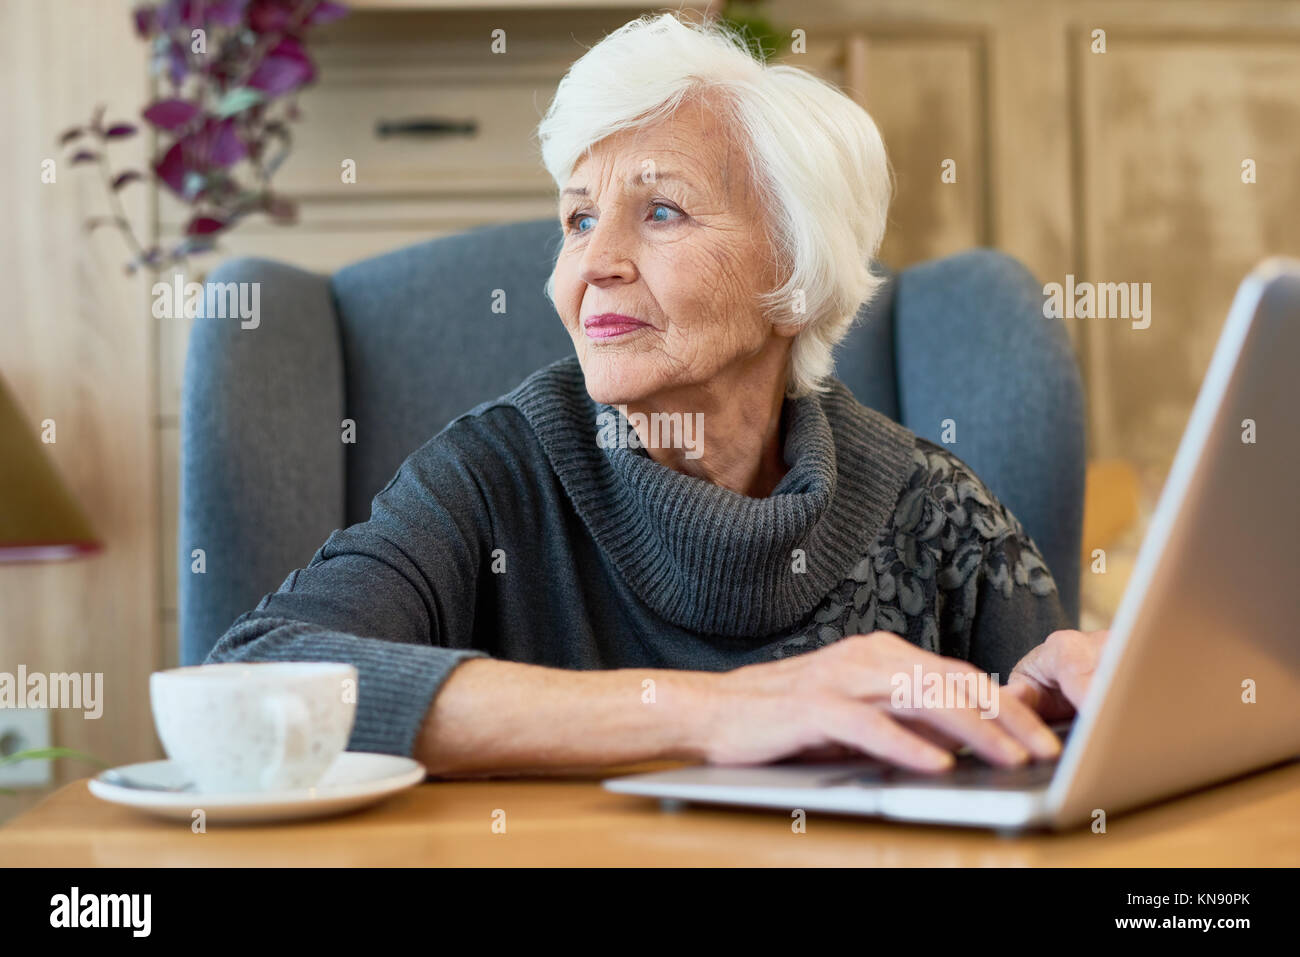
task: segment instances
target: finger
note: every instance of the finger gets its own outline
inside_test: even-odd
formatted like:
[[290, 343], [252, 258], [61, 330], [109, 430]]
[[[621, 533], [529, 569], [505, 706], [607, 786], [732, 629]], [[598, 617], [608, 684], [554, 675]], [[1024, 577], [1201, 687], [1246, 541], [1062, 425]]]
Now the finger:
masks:
[[1059, 687], [1061, 696], [1076, 710], [1081, 707], [1086, 697], [1099, 662], [1103, 647], [1105, 632], [1095, 632], [1086, 637], [1090, 640], [1078, 644], [1070, 649], [1069, 653], [1061, 656], [1064, 660], [1059, 665], [1056, 683]]
[[[1029, 760], [1029, 753], [998, 721], [982, 719], [977, 709], [966, 707], [920, 707], [906, 712], [910, 718], [924, 723], [968, 745], [975, 754], [987, 761], [1002, 766], [1013, 766], [1023, 764]], [[898, 710], [887, 704], [880, 706], [896, 714]]]
[[1034, 703], [1035, 710], [1050, 720], [1068, 717], [1081, 709], [1088, 692], [1108, 635], [1107, 630], [1088, 633], [1072, 632], [1053, 633], [1042, 647], [1044, 653], [1027, 663], [1032, 666], [1019, 675], [1037, 687], [1037, 699]]
[[[991, 700], [979, 702], [981, 721], [994, 721], [1035, 759], [1048, 760], [1058, 757], [1062, 748], [1059, 738], [1047, 725], [1040, 711], [1046, 697], [1050, 696], [1052, 689], [1044, 689], [1034, 678], [1014, 672], [1007, 685], [998, 685], [996, 676], [987, 676], [967, 663], [961, 662], [963, 666], [989, 684], [988, 691]], [[1004, 751], [1009, 754], [1016, 750], [1003, 745]], [[961, 659], [944, 659], [949, 663]]]
[[966, 747], [962, 741], [924, 723], [916, 720], [909, 715], [902, 713], [893, 714], [895, 720], [914, 733], [918, 734], [937, 746], [949, 751], [957, 751]]
[[1003, 694], [1012, 695], [1025, 704], [1045, 722], [1054, 722], [1070, 717], [1075, 713], [1075, 709], [1057, 689], [1043, 686], [1034, 680], [1015, 679], [1003, 688]]
[[[1060, 754], [1060, 742], [1033, 710], [1012, 694], [1005, 709], [998, 705], [999, 697], [992, 699], [997, 709], [990, 717], [982, 717], [973, 710], [983, 689], [981, 682], [990, 684], [993, 695], [998, 695], [997, 679], [987, 675], [968, 662], [921, 649], [899, 638], [876, 634], [872, 643], [863, 647], [871, 657], [864, 679], [874, 677], [876, 684], [886, 680], [891, 691], [872, 695], [874, 703], [887, 707], [894, 716], [915, 715], [924, 724], [961, 743], [968, 744], [975, 753], [993, 763], [1005, 765], [1023, 764], [1031, 758], [1050, 759]], [[909, 703], [896, 708], [900, 697], [894, 692], [912, 689], [917, 664], [922, 668], [926, 685], [937, 676], [946, 695], [954, 677], [958, 680], [957, 688], [970, 690], [963, 696], [973, 707], [966, 707], [960, 701], [948, 702], [941, 708], [925, 707], [910, 694], [902, 696]]]
[[1036, 713], [1041, 715], [1044, 696], [1040, 687], [1034, 682], [1022, 679], [1013, 678], [1001, 691], [1003, 701], [1013, 698], [1021, 702]]
[[1093, 674], [1091, 671], [1086, 673], [1070, 673], [1064, 676], [1061, 681], [1061, 694], [1065, 699], [1076, 711], [1081, 708], [1083, 703], [1087, 696], [1092, 680]]
[[919, 735], [905, 728], [874, 706], [848, 699], [828, 705], [821, 721], [823, 733], [830, 739], [890, 763], [921, 772], [935, 772], [950, 769], [955, 762], [951, 753], [934, 745]]
[[798, 763], [810, 762], [814, 763], [838, 761], [861, 756], [861, 752], [848, 746], [838, 743], [830, 743], [805, 749], [783, 760]]
[[993, 697], [976, 701], [974, 692], [959, 700], [947, 701], [944, 708], [927, 707], [910, 713], [920, 716], [945, 733], [959, 737], [970, 745], [972, 751], [989, 761], [1001, 764], [1019, 764], [1032, 758], [1051, 759], [1060, 755], [1061, 742], [1033, 710], [1013, 694], [1002, 696], [1000, 687], [994, 684], [989, 690]]
[[[986, 674], [967, 662], [922, 651], [920, 657], [935, 662], [930, 673], [923, 676], [924, 687], [939, 691], [942, 707], [935, 707], [928, 691], [891, 696], [888, 704], [896, 711], [913, 716], [949, 736], [958, 738], [982, 758], [996, 764], [1021, 764], [1033, 757], [1040, 759], [1055, 758], [1060, 752], [1060, 742], [1036, 713], [1013, 693], [1004, 697], [995, 677]], [[899, 690], [908, 691], [908, 681]]]
[[994, 686], [993, 690], [997, 708], [996, 721], [1009, 731], [1037, 759], [1052, 759], [1058, 757], [1062, 747], [1059, 739], [1047, 726], [1037, 707], [1042, 701], [1039, 689], [1034, 689], [1035, 700], [1029, 703], [1019, 696], [1027, 692], [1013, 690], [1010, 694], [1005, 694], [1006, 686]]
[[1032, 708], [1040, 695], [1036, 683], [1020, 676], [1013, 674], [1006, 685], [1002, 687], [1002, 693], [1011, 695]]

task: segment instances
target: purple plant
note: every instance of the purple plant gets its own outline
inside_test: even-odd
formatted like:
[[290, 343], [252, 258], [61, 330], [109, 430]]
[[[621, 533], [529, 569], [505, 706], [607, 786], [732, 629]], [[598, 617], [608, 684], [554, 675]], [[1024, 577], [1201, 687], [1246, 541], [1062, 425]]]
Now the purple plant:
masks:
[[132, 10], [137, 34], [150, 43], [152, 73], [171, 87], [168, 93], [148, 104], [140, 115], [159, 134], [159, 150], [150, 163], [151, 175], [192, 210], [181, 240], [169, 248], [140, 243], [118, 196], [126, 186], [147, 176], [133, 168], [114, 172], [106, 155], [109, 143], [136, 135], [137, 126], [127, 122], [104, 123], [105, 106], [96, 106], [88, 124], [63, 131], [58, 144], [71, 150], [70, 165], [98, 164], [114, 214], [89, 218], [87, 230], [111, 224], [120, 230], [132, 251], [127, 273], [142, 267], [163, 268], [215, 248], [217, 238], [251, 213], [264, 213], [280, 224], [296, 221], [296, 204], [271, 190], [271, 179], [289, 153], [292, 142], [289, 125], [300, 117], [295, 95], [317, 77], [303, 40], [310, 28], [346, 16], [346, 6], [327, 0], [163, 0], [139, 5]]

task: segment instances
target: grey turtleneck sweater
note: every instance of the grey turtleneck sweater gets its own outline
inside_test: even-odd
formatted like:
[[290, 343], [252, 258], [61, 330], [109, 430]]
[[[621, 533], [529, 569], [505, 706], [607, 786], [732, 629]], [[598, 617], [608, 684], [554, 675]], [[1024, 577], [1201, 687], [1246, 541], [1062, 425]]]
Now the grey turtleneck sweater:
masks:
[[1054, 630], [1069, 627], [1044, 560], [1019, 523], [958, 458], [862, 405], [835, 379], [829, 393], [785, 401], [784, 460], [790, 469], [768, 498], [751, 498], [657, 464], [642, 447], [601, 447], [597, 419], [603, 412], [631, 430], [617, 410], [591, 400], [576, 356], [539, 369], [511, 392], [465, 412], [408, 457], [373, 501], [370, 520], [333, 532], [307, 564], [232, 624], [207, 661], [309, 660], [350, 662], [360, 671], [358, 709], [349, 749], [410, 755], [421, 723], [442, 683], [461, 660], [485, 656], [568, 669], [665, 668], [720, 671], [810, 651], [847, 635], [887, 629], [928, 650], [969, 661], [1005, 680], [1016, 661]]

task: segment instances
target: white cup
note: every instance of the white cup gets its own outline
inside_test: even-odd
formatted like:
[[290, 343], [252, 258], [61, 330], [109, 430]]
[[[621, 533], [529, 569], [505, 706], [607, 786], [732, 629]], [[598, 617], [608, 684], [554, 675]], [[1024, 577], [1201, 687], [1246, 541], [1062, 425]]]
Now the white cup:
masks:
[[289, 662], [230, 662], [177, 668], [153, 673], [150, 677], [152, 710], [157, 731], [167, 756], [184, 770], [200, 792], [244, 792], [307, 788], [315, 785], [348, 743], [356, 711], [357, 669], [344, 663]]

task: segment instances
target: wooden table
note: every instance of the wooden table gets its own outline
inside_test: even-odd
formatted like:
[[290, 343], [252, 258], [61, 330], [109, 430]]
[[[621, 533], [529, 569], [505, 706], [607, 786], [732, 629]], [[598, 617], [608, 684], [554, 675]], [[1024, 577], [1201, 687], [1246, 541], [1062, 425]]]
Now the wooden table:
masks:
[[[653, 800], [610, 793], [599, 787], [600, 776], [427, 782], [362, 811], [311, 822], [241, 826], [210, 824], [205, 834], [192, 834], [188, 822], [169, 822], [99, 800], [89, 793], [84, 779], [66, 785], [0, 830], [0, 866], [423, 866], [427, 865], [928, 866], [966, 865], [1171, 866], [1292, 866], [1300, 864], [1300, 763], [1295, 763], [1112, 819], [1104, 836], [1082, 829], [1070, 833], [1005, 836], [985, 831], [908, 825], [809, 813], [805, 833], [795, 834], [786, 813], [693, 806], [667, 813]], [[505, 811], [505, 833], [493, 833], [493, 814]]]

